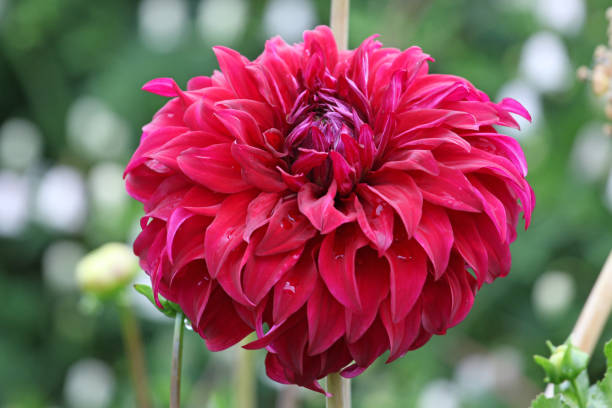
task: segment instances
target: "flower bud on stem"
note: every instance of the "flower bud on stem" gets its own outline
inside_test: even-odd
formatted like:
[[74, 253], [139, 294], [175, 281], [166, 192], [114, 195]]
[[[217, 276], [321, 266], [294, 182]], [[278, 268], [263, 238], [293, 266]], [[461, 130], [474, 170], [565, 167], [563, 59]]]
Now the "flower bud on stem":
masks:
[[180, 408], [180, 389], [181, 377], [182, 355], [184, 328], [184, 315], [182, 311], [176, 314], [175, 320], [172, 351], [172, 356], [170, 386], [170, 408]]

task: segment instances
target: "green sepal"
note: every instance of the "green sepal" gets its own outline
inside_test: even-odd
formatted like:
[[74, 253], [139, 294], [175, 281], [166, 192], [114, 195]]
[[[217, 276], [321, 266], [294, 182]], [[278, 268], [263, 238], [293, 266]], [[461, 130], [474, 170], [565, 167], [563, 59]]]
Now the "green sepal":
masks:
[[143, 284], [134, 284], [133, 286], [136, 291], [146, 297], [155, 307], [157, 309], [165, 315], [169, 317], [174, 318], [178, 312], [183, 312], [179, 305], [165, 298], [160, 294], [157, 295], [159, 303], [162, 306], [161, 309], [155, 299], [155, 296], [151, 287], [147, 285]]
[[544, 369], [546, 377], [545, 381], [558, 385], [566, 381], [571, 381], [577, 378], [587, 367], [589, 359], [588, 355], [568, 342], [557, 347], [553, 346], [551, 342], [546, 342], [551, 351], [551, 356], [547, 358], [538, 355], [534, 356], [534, 361]]
[[530, 407], [533, 408], [568, 408], [568, 406], [563, 403], [559, 395], [557, 395], [552, 398], [547, 398], [544, 394], [540, 394], [532, 403]]

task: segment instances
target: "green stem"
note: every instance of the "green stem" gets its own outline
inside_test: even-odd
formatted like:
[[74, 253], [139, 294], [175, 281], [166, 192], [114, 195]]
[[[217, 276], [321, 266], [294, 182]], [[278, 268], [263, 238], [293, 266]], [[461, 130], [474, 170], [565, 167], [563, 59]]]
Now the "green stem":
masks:
[[126, 350], [126, 356], [129, 362], [130, 371], [130, 375], [135, 389], [137, 406], [140, 408], [151, 408], [150, 394], [146, 371], [144, 352], [139, 326], [130, 306], [125, 300], [119, 303], [119, 310], [123, 340]]
[[333, 395], [326, 399], [326, 408], [351, 408], [351, 397], [350, 380], [342, 377], [337, 373], [332, 373], [327, 376], [327, 392]]
[[170, 408], [180, 408], [180, 390], [181, 376], [182, 354], [184, 331], [184, 316], [183, 312], [177, 312], [175, 319], [172, 351], [170, 387]]
[[577, 384], [576, 379], [571, 379], [570, 382], [576, 396], [578, 404], [580, 408], [586, 408], [586, 405], [581, 391]]
[[[256, 404], [256, 388], [255, 367], [254, 352], [239, 347], [237, 351], [238, 354], [236, 362], [234, 384], [236, 394], [235, 395], [235, 404], [234, 406], [242, 408], [255, 408]], [[255, 339], [255, 335], [251, 334], [240, 344], [245, 344]]]

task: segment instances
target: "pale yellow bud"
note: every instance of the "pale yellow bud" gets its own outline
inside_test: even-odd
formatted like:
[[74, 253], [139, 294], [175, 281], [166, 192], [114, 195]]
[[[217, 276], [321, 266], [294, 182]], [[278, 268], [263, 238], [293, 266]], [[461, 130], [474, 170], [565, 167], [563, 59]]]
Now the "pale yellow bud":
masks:
[[592, 87], [593, 91], [596, 95], [600, 96], [606, 93], [609, 87], [610, 78], [609, 78], [603, 65], [596, 65], [593, 70], [592, 75]]
[[607, 118], [612, 120], [612, 101], [610, 100], [608, 100], [605, 107], [605, 113], [607, 117]]
[[116, 292], [130, 283], [139, 270], [138, 261], [136, 257], [127, 245], [119, 243], [108, 243], [84, 256], [79, 262], [76, 267], [76, 279], [81, 289], [85, 292], [100, 296], [110, 295]]
[[595, 49], [594, 53], [594, 57], [598, 60], [604, 59], [606, 56], [607, 51], [607, 47], [603, 45], [598, 45]]
[[577, 78], [582, 81], [585, 81], [590, 78], [591, 74], [591, 73], [588, 67], [584, 66], [580, 66], [577, 70]]

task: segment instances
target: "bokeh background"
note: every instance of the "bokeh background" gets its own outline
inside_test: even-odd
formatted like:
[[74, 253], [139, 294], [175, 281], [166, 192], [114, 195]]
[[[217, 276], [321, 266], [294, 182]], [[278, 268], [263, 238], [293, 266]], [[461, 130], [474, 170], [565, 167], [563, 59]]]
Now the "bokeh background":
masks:
[[[165, 100], [139, 90], [151, 78], [171, 75], [183, 86], [190, 77], [209, 73], [217, 66], [210, 47], [216, 43], [233, 47], [252, 59], [261, 52], [265, 38], [279, 33], [288, 41], [298, 41], [303, 30], [328, 21], [329, 0], [0, 0], [0, 407], [20, 408], [41, 407], [96, 408], [134, 406], [117, 310], [109, 304], [94, 308], [81, 298], [74, 279], [74, 264], [84, 253], [107, 241], [131, 242], [137, 232], [142, 207], [124, 194], [122, 170], [139, 140], [139, 130]], [[436, 58], [431, 70], [465, 76], [497, 100], [510, 95], [523, 103], [535, 118], [517, 137], [525, 150], [537, 199], [532, 226], [513, 246], [514, 265], [510, 276], [482, 289], [466, 322], [388, 367], [381, 360], [353, 383], [354, 407], [478, 408], [525, 407], [542, 386], [542, 374], [530, 356], [546, 352], [545, 339], [560, 343], [567, 337], [612, 243], [612, 138], [602, 131], [604, 116], [601, 102], [593, 97], [588, 86], [575, 80], [575, 68], [591, 62], [593, 48], [606, 40], [605, 10], [610, 0], [351, 0], [350, 46], [377, 32], [386, 46], [404, 48], [417, 44]], [[185, 407], [232, 407], [232, 376], [236, 366], [236, 348], [212, 355], [197, 336], [187, 331], [184, 359], [183, 402]], [[167, 406], [172, 321], [158, 314], [135, 294], [132, 300], [142, 328], [155, 407]], [[273, 407], [282, 399], [297, 399], [299, 407], [323, 407], [323, 398], [314, 392], [283, 388], [265, 378], [262, 355], [256, 354], [258, 406]], [[599, 344], [590, 367], [591, 376], [600, 376], [605, 365]], [[612, 325], [608, 324], [604, 337], [612, 338]]]

